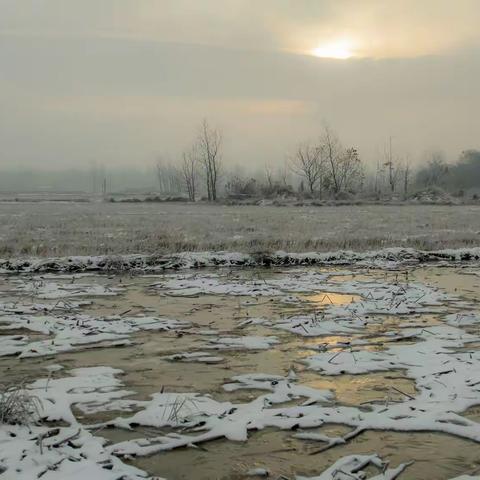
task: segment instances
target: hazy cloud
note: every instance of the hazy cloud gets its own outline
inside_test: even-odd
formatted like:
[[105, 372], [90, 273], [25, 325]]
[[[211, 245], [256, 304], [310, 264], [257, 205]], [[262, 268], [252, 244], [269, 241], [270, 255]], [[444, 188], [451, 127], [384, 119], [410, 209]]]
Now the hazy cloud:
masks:
[[[480, 62], [476, 20], [480, 13], [480, 3], [475, 0], [452, 1], [436, 0], [363, 1], [345, 0], [306, 1], [271, 0], [205, 1], [187, 0], [78, 0], [0, 0], [0, 120], [1, 164], [74, 165], [96, 161], [121, 164], [153, 162], [156, 155], [165, 152], [174, 157], [189, 143], [201, 118], [207, 116], [225, 130], [225, 156], [233, 161], [256, 163], [282, 161], [298, 140], [315, 136], [324, 120], [328, 120], [349, 144], [357, 145], [364, 156], [372, 160], [388, 135], [394, 135], [397, 148], [414, 153], [430, 147], [444, 148], [453, 156], [463, 148], [478, 146], [479, 121], [477, 115], [480, 96], [477, 86]], [[323, 42], [342, 37], [352, 38], [363, 57], [346, 61], [320, 59], [304, 54]]]

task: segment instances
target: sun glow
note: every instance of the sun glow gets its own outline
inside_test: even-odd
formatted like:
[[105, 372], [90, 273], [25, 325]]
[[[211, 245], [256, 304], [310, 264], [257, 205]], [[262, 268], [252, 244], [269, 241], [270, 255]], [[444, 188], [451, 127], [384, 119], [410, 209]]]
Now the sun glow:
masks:
[[342, 39], [333, 42], [321, 45], [311, 51], [314, 56], [323, 58], [346, 59], [350, 58], [354, 56], [354, 52], [352, 48], [352, 43], [348, 40]]

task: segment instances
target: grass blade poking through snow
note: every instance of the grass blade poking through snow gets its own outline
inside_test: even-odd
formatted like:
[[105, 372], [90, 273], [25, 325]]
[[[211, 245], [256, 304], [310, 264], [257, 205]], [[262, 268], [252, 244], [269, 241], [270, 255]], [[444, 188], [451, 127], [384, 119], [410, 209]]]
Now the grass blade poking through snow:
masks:
[[41, 402], [37, 397], [30, 394], [25, 390], [23, 381], [19, 383], [4, 385], [0, 383], [0, 424], [30, 425], [37, 422], [40, 417], [39, 411], [41, 407]]

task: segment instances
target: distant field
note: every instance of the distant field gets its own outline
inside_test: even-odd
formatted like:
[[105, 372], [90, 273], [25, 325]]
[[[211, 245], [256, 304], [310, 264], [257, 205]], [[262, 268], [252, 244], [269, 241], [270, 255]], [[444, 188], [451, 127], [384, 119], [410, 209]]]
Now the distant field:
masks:
[[384, 206], [380, 205], [305, 207], [247, 206], [227, 206], [200, 204], [160, 203], [148, 204], [31, 202], [19, 203], [0, 203], [0, 256], [5, 257], [23, 255], [38, 255], [42, 256], [169, 252], [211, 250], [225, 250], [249, 252], [283, 250], [294, 252], [335, 250], [340, 249], [366, 250], [392, 246], [407, 246], [422, 249], [431, 249], [480, 245], [480, 206], [438, 206], [434, 205]]

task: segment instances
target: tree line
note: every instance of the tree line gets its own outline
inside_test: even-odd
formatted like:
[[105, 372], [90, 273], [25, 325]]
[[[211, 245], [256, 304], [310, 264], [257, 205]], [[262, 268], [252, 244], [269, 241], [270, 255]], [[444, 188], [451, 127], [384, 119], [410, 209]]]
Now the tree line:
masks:
[[222, 133], [205, 119], [200, 125], [196, 139], [182, 154], [177, 163], [169, 163], [159, 160], [156, 165], [159, 191], [166, 194], [186, 194], [190, 201], [195, 201], [202, 196], [209, 201], [215, 201], [222, 195], [233, 197], [293, 195], [318, 199], [330, 198], [341, 199], [354, 196], [375, 197], [395, 197], [406, 198], [415, 190], [434, 187], [443, 188], [450, 191], [480, 187], [480, 152], [475, 150], [464, 151], [456, 164], [448, 164], [442, 153], [432, 152], [424, 163], [414, 169], [407, 156], [400, 157], [393, 152], [391, 139], [386, 143], [383, 153], [374, 166], [366, 166], [355, 147], [343, 145], [337, 133], [326, 124], [317, 139], [299, 143], [283, 167], [272, 168], [266, 164], [261, 174], [249, 175], [227, 170], [223, 162], [222, 151]]

